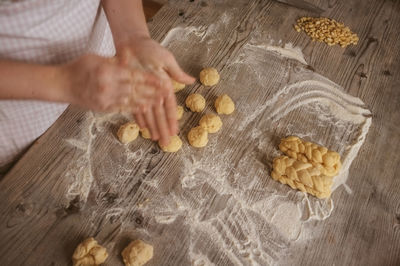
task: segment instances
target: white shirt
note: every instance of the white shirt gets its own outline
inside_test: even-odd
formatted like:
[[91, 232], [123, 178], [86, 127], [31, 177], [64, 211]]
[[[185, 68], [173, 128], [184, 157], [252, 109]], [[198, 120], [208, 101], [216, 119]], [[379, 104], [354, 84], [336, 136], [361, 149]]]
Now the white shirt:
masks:
[[[41, 64], [59, 64], [67, 62], [87, 53], [94, 53], [104, 56], [113, 56], [115, 52], [112, 36], [105, 14], [98, 0], [27, 0], [14, 2], [0, 2], [0, 59], [8, 59]], [[54, 103], [38, 101], [0, 100], [0, 168], [16, 159], [30, 144], [47, 130], [67, 108], [67, 104]]]

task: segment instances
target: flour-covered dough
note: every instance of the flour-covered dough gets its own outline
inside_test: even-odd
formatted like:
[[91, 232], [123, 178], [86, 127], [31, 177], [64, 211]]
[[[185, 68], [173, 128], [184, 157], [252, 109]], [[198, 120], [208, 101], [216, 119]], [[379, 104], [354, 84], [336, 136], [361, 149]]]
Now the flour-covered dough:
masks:
[[218, 131], [219, 131], [222, 126], [222, 122], [219, 116], [214, 114], [206, 114], [200, 119], [199, 124], [202, 127], [208, 131], [208, 133], [214, 133]]
[[124, 262], [126, 266], [141, 266], [147, 263], [153, 256], [153, 246], [146, 243], [141, 240], [137, 240], [133, 241], [123, 250], [121, 254]]
[[98, 244], [94, 238], [90, 237], [78, 245], [75, 250], [72, 257], [73, 262], [73, 266], [94, 266], [102, 264], [108, 258], [108, 254], [105, 248]]
[[287, 156], [281, 156], [274, 159], [273, 164], [273, 170], [271, 173], [271, 177], [275, 180], [288, 185], [292, 188], [311, 194], [319, 198], [328, 198], [331, 194], [331, 189], [333, 177], [324, 175], [321, 172], [318, 168], [313, 166], [311, 163], [307, 163], [291, 158]]
[[323, 175], [334, 176], [338, 174], [340, 170], [341, 166], [340, 156], [337, 152], [329, 150], [327, 148], [311, 142], [303, 140], [296, 136], [289, 136], [289, 137], [282, 139], [279, 148], [282, 152], [295, 159], [306, 163], [310, 163], [319, 169]]
[[205, 100], [203, 96], [199, 94], [195, 93], [196, 94], [190, 94], [187, 98], [185, 102], [186, 106], [193, 112], [200, 112], [204, 110], [205, 106]]
[[207, 86], [211, 86], [215, 85], [219, 82], [220, 78], [220, 76], [218, 72], [215, 68], [209, 67], [210, 68], [206, 68], [201, 71], [199, 77], [200, 75], [200, 80], [203, 85]]
[[142, 137], [146, 139], [151, 139], [151, 135], [150, 131], [146, 128], [141, 128], [140, 131]]
[[177, 106], [177, 120], [179, 120], [183, 117], [184, 111], [184, 110], [182, 106]]
[[226, 115], [233, 113], [235, 109], [235, 105], [231, 98], [226, 94], [223, 94], [216, 99], [215, 103], [215, 107], [218, 114], [228, 114]]
[[175, 135], [170, 138], [170, 141], [168, 145], [164, 146], [159, 143], [160, 148], [165, 152], [176, 152], [181, 149], [182, 145], [182, 142], [180, 138], [178, 138], [180, 137]]
[[190, 145], [194, 147], [198, 147], [198, 148], [206, 146], [206, 145], [208, 142], [208, 134], [207, 130], [200, 126], [198, 126], [191, 129], [188, 134], [188, 140]]
[[172, 79], [171, 80], [172, 84], [174, 88], [174, 91], [175, 93], [185, 88], [185, 84], [178, 82]]
[[127, 122], [129, 123], [126, 123], [120, 127], [117, 133], [118, 139], [119, 139], [121, 143], [126, 144], [131, 142], [137, 138], [139, 133], [139, 127], [136, 123], [132, 122]]

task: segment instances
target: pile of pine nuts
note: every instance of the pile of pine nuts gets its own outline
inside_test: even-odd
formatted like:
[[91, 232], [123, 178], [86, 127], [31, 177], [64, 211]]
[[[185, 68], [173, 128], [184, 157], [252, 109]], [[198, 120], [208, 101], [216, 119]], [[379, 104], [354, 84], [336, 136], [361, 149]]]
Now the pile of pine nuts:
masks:
[[301, 32], [301, 30], [304, 30], [306, 34], [312, 38], [312, 41], [317, 41], [324, 42], [330, 46], [337, 44], [344, 48], [350, 44], [356, 45], [359, 39], [357, 34], [353, 33], [349, 28], [342, 23], [337, 22], [336, 20], [322, 17], [318, 18], [308, 17], [302, 17], [296, 20], [297, 24], [293, 26], [297, 32]]

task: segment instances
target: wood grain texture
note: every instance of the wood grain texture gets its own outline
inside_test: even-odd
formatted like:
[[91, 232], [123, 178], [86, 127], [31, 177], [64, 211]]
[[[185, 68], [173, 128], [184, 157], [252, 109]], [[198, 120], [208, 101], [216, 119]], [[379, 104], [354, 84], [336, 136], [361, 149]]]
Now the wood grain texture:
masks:
[[[308, 225], [316, 231], [311, 240], [304, 243], [289, 243], [284, 239], [270, 245], [289, 249], [284, 258], [279, 258], [279, 265], [398, 265], [400, 261], [400, 166], [400, 58], [400, 2], [387, 0], [311, 1], [327, 11], [320, 15], [342, 21], [360, 36], [359, 44], [344, 49], [311, 42], [308, 37], [293, 30], [292, 25], [298, 17], [313, 14], [271, 1], [197, 1], [171, 1], [160, 10], [150, 23], [151, 34], [158, 41], [163, 40], [170, 29], [182, 25], [186, 27], [206, 25], [219, 20], [224, 11], [234, 18], [219, 32], [220, 38], [210, 44], [211, 49], [203, 51], [193, 42], [193, 53], [178, 44], [173, 51], [186, 71], [196, 77], [203, 66], [214, 66], [222, 72], [220, 84], [212, 90], [206, 90], [198, 82], [176, 96], [181, 104], [189, 92], [201, 92], [210, 103], [225, 90], [233, 71], [228, 64], [237, 57], [240, 50], [259, 32], [263, 36], [301, 47], [309, 65], [319, 73], [342, 86], [346, 92], [363, 100], [373, 114], [373, 123], [358, 156], [351, 166], [348, 184], [354, 192], [350, 194], [340, 187], [332, 196], [336, 206], [332, 215], [324, 221], [311, 221]], [[208, 259], [219, 266], [237, 264], [219, 251], [212, 240], [202, 235], [197, 239], [189, 238], [190, 229], [184, 221], [191, 213], [182, 214], [172, 223], [157, 223], [142, 210], [142, 206], [164, 198], [180, 187], [179, 177], [182, 164], [177, 156], [162, 153], [156, 144], [141, 140], [123, 148], [115, 138], [116, 129], [127, 118], [112, 115], [96, 124], [103, 116], [70, 107], [50, 129], [38, 140], [0, 183], [0, 265], [70, 265], [74, 247], [86, 237], [93, 236], [108, 249], [110, 256], [105, 265], [122, 265], [120, 253], [130, 240], [137, 237], [154, 244], [155, 258], [147, 265], [191, 265], [189, 244], [196, 243], [198, 250], [215, 249], [207, 254]], [[207, 204], [207, 211], [201, 214], [205, 220], [221, 209], [231, 210], [228, 214], [239, 220], [242, 211], [230, 205], [230, 195], [219, 196], [212, 188], [205, 187], [202, 199], [181, 191], [190, 201], [194, 210], [202, 204]], [[220, 145], [233, 148], [229, 156], [231, 171], [252, 172], [253, 164], [242, 165], [240, 160], [254, 148], [253, 143], [242, 145], [228, 134], [214, 137]], [[235, 92], [236, 100], [265, 102], [271, 96], [269, 91], [257, 90], [249, 94], [245, 87]], [[183, 137], [191, 127], [197, 124], [200, 117], [186, 112], [181, 124]], [[234, 117], [224, 118], [224, 132], [234, 131], [237, 127]], [[256, 161], [264, 165], [265, 172], [269, 170], [267, 152], [261, 150]], [[271, 84], [277, 84], [286, 78], [267, 71], [271, 77]], [[266, 187], [282, 188], [269, 179], [262, 184]], [[209, 156], [201, 150], [193, 150], [194, 156]], [[223, 231], [223, 224], [217, 219], [213, 225]], [[286, 124], [278, 124], [274, 132], [278, 134]], [[331, 133], [327, 128], [327, 135], [319, 137], [326, 140]], [[72, 145], [65, 140], [81, 140]], [[299, 115], [292, 115], [290, 119], [300, 119]], [[269, 230], [265, 224], [261, 233]], [[126, 156], [126, 151], [130, 152], [133, 157]], [[89, 186], [76, 187], [84, 183]]]

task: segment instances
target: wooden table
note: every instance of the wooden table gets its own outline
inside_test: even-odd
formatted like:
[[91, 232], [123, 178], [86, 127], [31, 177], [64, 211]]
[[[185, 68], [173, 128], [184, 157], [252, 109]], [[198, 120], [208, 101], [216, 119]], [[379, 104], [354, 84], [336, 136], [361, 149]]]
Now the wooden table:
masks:
[[[177, 95], [181, 105], [187, 93], [196, 91], [205, 95], [209, 107], [217, 94], [228, 91], [233, 96], [239, 110], [233, 115], [225, 118], [222, 132], [210, 136], [208, 148], [198, 150], [189, 147], [185, 136], [189, 128], [198, 123], [199, 115], [187, 112], [181, 124], [184, 149], [175, 155], [161, 152], [156, 144], [141, 139], [123, 147], [115, 138], [115, 130], [127, 119], [120, 115], [99, 115], [70, 107], [60, 118], [31, 148], [0, 183], [0, 265], [68, 265], [75, 246], [87, 237], [93, 236], [108, 249], [110, 256], [105, 265], [123, 265], [119, 253], [130, 240], [140, 238], [154, 245], [155, 255], [149, 265], [231, 265], [235, 264], [324, 265], [400, 265], [400, 259], [400, 105], [400, 1], [378, 1], [312, 1], [327, 11], [320, 15], [342, 21], [360, 36], [359, 44], [345, 49], [312, 42], [304, 33], [300, 34], [292, 29], [297, 17], [316, 14], [270, 1], [196, 1], [175, 1], [163, 7], [150, 23], [151, 35], [157, 40], [163, 40], [170, 29], [180, 26], [184, 34], [168, 35], [183, 41], [164, 40], [164, 44], [174, 42], [171, 48], [186, 71], [196, 76], [203, 66], [214, 66], [221, 71], [222, 80], [215, 88], [207, 89], [196, 83]], [[240, 56], [242, 49], [254, 39], [266, 37], [277, 45], [291, 42], [302, 49], [310, 72], [314, 71], [342, 86], [347, 93], [360, 98], [372, 113], [372, 125], [365, 141], [351, 167], [347, 184], [353, 192], [349, 194], [342, 186], [335, 190], [330, 201], [319, 201], [310, 196], [313, 206], [335, 203], [329, 218], [304, 220], [300, 227], [290, 225], [290, 217], [280, 221], [278, 216], [260, 216], [246, 205], [260, 195], [275, 194], [285, 199], [286, 205], [304, 195], [274, 181], [269, 177], [272, 153], [289, 123], [265, 124], [261, 113], [246, 129], [255, 128], [263, 122], [265, 132], [276, 133], [275, 137], [265, 140], [267, 145], [260, 149], [261, 138], [253, 140], [246, 130], [237, 133], [241, 120], [252, 114], [240, 112], [246, 103], [269, 100], [273, 95], [260, 84], [253, 87], [253, 81], [238, 83], [233, 91], [234, 79], [245, 80], [232, 66]], [[275, 84], [279, 75], [272, 67], [253, 70], [270, 78], [270, 83]], [[300, 241], [293, 238], [292, 231], [281, 234], [276, 229], [282, 222], [294, 230], [302, 229]], [[316, 139], [329, 144], [331, 133], [328, 129]], [[302, 64], [278, 58], [274, 59], [294, 69]], [[187, 46], [185, 33], [200, 41]], [[223, 182], [229, 182], [232, 193], [225, 193]], [[294, 122], [300, 114], [293, 114], [286, 117]], [[253, 190], [240, 190], [244, 185], [253, 186]], [[223, 27], [210, 27], [223, 20]], [[212, 38], [203, 34], [214, 30]], [[200, 186], [201, 178], [209, 181]], [[261, 204], [260, 213], [267, 211]]]

